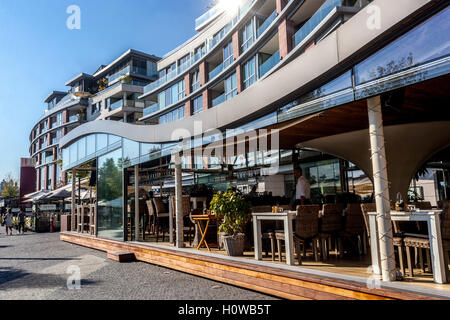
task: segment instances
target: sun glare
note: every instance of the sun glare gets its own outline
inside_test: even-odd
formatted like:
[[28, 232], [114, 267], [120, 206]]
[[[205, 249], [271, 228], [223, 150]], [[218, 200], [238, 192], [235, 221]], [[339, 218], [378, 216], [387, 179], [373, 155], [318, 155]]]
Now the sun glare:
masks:
[[236, 13], [238, 9], [240, 4], [241, 4], [241, 0], [220, 0], [218, 5], [226, 12], [229, 14], [231, 14]]

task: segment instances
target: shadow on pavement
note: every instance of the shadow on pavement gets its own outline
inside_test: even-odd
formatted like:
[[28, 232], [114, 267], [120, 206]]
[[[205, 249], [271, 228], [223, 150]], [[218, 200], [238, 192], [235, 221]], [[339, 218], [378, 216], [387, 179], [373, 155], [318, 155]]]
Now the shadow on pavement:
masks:
[[[0, 268], [0, 285], [1, 289], [6, 289], [10, 290], [27, 288], [30, 289], [61, 288], [66, 288], [69, 275], [44, 274], [36, 273], [29, 273], [18, 269], [8, 268]], [[101, 283], [98, 281], [93, 281], [89, 280], [81, 279], [81, 286], [91, 285]]]

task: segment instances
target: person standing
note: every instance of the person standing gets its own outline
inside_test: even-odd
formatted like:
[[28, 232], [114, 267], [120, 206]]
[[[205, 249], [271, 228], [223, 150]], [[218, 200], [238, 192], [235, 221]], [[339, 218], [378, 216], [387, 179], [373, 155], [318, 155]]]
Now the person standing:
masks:
[[296, 188], [296, 195], [294, 208], [296, 209], [297, 206], [302, 205], [306, 205], [311, 204], [310, 195], [310, 184], [308, 180], [303, 176], [303, 171], [301, 168], [297, 168], [294, 172], [295, 177], [295, 181], [297, 181]]
[[26, 233], [25, 232], [25, 219], [26, 215], [25, 214], [21, 209], [18, 215], [19, 222], [18, 225], [18, 233], [20, 234], [22, 230], [22, 234]]
[[10, 208], [8, 208], [7, 213], [5, 217], [6, 231], [6, 235], [8, 235], [8, 230], [10, 231], [10, 235], [12, 236], [13, 220], [12, 222], [13, 216]]

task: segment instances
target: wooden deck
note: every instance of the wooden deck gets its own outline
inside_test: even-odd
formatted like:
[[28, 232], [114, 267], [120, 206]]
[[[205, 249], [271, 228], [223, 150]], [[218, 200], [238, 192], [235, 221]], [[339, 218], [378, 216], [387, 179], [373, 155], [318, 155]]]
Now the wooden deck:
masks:
[[[399, 285], [393, 284], [389, 288], [384, 285], [378, 288], [369, 288], [367, 284], [368, 275], [367, 269], [361, 261], [343, 268], [333, 264], [328, 265], [308, 263], [301, 267], [297, 266], [291, 267], [284, 264], [265, 261], [256, 262], [248, 252], [245, 258], [232, 258], [217, 250], [212, 253], [190, 249], [177, 249], [166, 244], [152, 244], [130, 243], [101, 239], [86, 235], [65, 232], [59, 237], [63, 241], [107, 252], [114, 251], [133, 252], [137, 260], [221, 282], [245, 288], [282, 298], [294, 300], [416, 300], [446, 298], [445, 294], [440, 296], [440, 291], [430, 287], [428, 290], [417, 290], [416, 286]], [[337, 274], [337, 269], [342, 272]]]

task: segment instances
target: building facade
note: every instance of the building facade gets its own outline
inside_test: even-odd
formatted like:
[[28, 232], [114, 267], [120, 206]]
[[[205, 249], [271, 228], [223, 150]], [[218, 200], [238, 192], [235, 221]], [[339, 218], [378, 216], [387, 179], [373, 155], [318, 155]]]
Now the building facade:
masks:
[[143, 88], [157, 78], [156, 63], [160, 58], [133, 50], [129, 50], [108, 65], [101, 65], [95, 73], [91, 74], [82, 73], [68, 81], [65, 85], [71, 89], [67, 91], [53, 91], [45, 100], [45, 111], [30, 133], [30, 156], [35, 164], [36, 174], [36, 191], [45, 190], [54, 190], [67, 184], [68, 180], [67, 174], [61, 171], [61, 153], [58, 147], [60, 139], [78, 126], [86, 122], [98, 120], [108, 120], [135, 123], [143, 116], [143, 110], [150, 105], [150, 101], [137, 99], [143, 92]]

